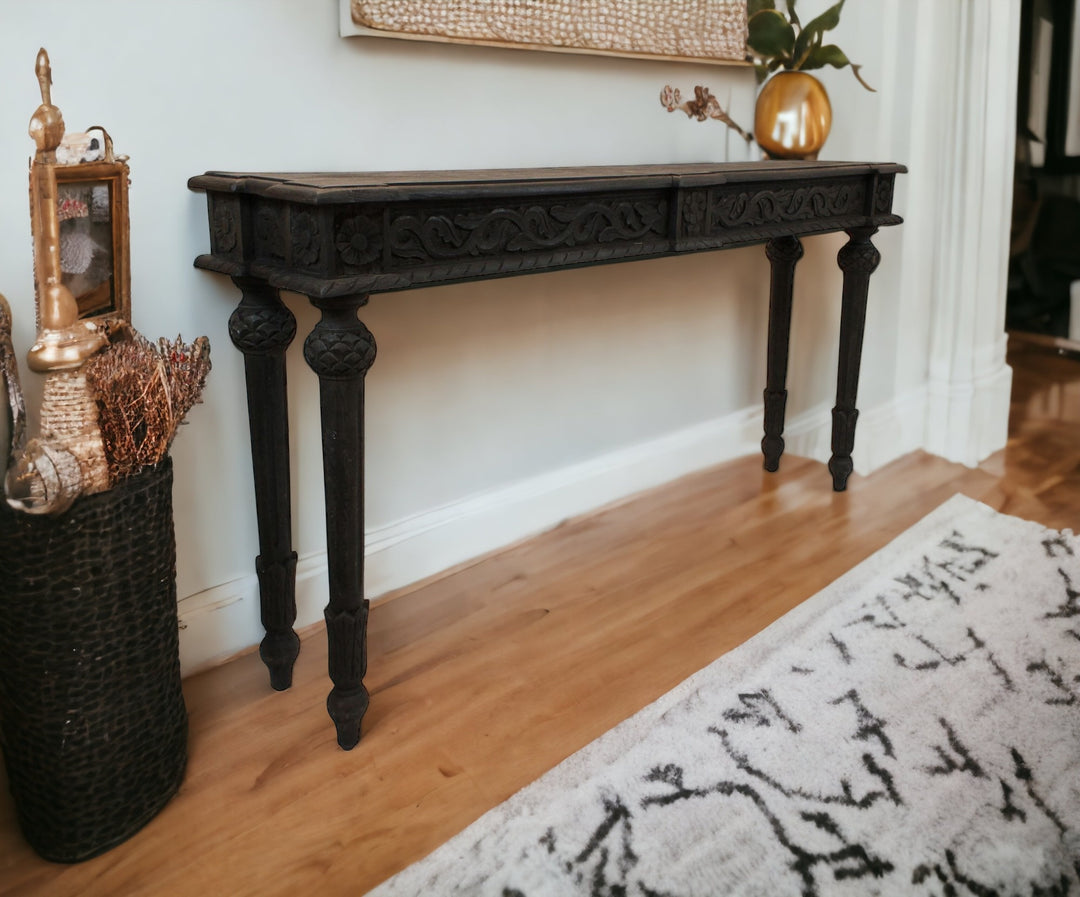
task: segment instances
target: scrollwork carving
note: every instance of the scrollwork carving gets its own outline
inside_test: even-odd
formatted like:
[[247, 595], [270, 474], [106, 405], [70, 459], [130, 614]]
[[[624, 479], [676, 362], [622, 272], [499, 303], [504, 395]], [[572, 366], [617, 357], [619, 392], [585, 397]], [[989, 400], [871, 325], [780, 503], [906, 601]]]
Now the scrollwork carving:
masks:
[[591, 201], [575, 205], [558, 204], [549, 208], [537, 205], [513, 209], [497, 208], [485, 211], [426, 215], [408, 214], [395, 218], [390, 227], [390, 247], [394, 258], [420, 263], [453, 259], [535, 251], [563, 247], [576, 247], [636, 240], [650, 234], [665, 235], [668, 203], [662, 199], [651, 201]]
[[713, 227], [728, 228], [761, 226], [781, 222], [818, 219], [862, 212], [865, 193], [864, 184], [847, 182], [794, 188], [745, 190], [738, 191], [720, 190], [714, 196], [711, 215]]

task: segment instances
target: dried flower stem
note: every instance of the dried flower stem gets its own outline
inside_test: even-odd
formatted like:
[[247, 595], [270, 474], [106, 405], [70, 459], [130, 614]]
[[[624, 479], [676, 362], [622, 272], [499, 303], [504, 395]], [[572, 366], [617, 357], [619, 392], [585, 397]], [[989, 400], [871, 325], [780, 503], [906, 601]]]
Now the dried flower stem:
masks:
[[690, 117], [702, 121], [713, 119], [720, 121], [735, 131], [748, 143], [753, 142], [753, 135], [738, 125], [720, 105], [715, 96], [705, 86], [695, 86], [695, 99], [683, 101], [679, 90], [666, 85], [660, 95], [661, 104], [670, 112], [680, 109]]

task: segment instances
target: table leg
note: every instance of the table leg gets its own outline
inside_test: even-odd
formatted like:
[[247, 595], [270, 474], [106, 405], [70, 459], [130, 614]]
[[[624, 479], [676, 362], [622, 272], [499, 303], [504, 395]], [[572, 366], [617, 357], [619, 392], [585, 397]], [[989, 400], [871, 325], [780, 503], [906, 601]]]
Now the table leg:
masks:
[[803, 257], [803, 247], [796, 236], [784, 236], [770, 240], [766, 246], [766, 253], [771, 265], [771, 276], [767, 368], [767, 384], [764, 393], [764, 436], [761, 442], [764, 459], [764, 468], [768, 471], [777, 471], [784, 448], [783, 431], [787, 395], [786, 384], [795, 264]]
[[285, 352], [296, 332], [295, 318], [280, 299], [277, 290], [254, 278], [234, 277], [233, 281], [242, 292], [242, 300], [228, 321], [231, 340], [244, 353], [251, 444], [260, 553], [255, 562], [260, 586], [261, 619], [266, 634], [260, 646], [260, 655], [269, 670], [272, 688], [280, 691], [291, 687], [293, 667], [301, 644], [292, 627], [296, 619], [295, 578], [297, 556], [291, 545], [290, 473]]
[[304, 344], [304, 358], [319, 377], [320, 391], [329, 584], [329, 602], [325, 611], [329, 656], [329, 674], [334, 684], [327, 701], [327, 709], [336, 726], [339, 746], [348, 751], [359, 742], [361, 721], [370, 700], [363, 682], [367, 661], [366, 635], [369, 603], [364, 596], [364, 376], [375, 360], [376, 346], [372, 335], [357, 317], [357, 310], [368, 301], [364, 294], [325, 300], [311, 299], [323, 314]]
[[838, 263], [843, 273], [843, 285], [836, 404], [833, 409], [832, 454], [828, 467], [833, 477], [834, 491], [844, 491], [853, 467], [851, 453], [853, 449], [857, 416], [856, 401], [866, 313], [869, 278], [880, 262], [880, 254], [870, 240], [877, 227], [860, 227], [848, 230], [849, 242], [838, 252]]

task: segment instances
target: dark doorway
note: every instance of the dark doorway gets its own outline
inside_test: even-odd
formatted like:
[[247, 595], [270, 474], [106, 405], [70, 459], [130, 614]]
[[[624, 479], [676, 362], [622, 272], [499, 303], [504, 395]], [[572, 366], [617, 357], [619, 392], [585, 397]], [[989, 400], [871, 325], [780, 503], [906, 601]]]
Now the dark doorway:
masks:
[[1080, 340], [1080, 23], [1077, 19], [1076, 0], [1023, 0], [1017, 111], [1017, 140], [1006, 322], [1007, 329]]

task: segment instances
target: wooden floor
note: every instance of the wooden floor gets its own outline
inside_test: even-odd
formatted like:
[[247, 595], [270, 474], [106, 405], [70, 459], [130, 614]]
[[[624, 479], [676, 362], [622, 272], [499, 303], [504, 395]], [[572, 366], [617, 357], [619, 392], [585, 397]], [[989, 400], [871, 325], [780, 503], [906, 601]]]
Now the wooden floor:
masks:
[[0, 781], [0, 895], [168, 895], [358, 895], [435, 847], [561, 760], [823, 587], [957, 492], [1056, 528], [1080, 525], [1080, 362], [1014, 338], [1009, 358], [1015, 372], [1010, 444], [975, 470], [918, 452], [867, 477], [854, 476], [846, 493], [834, 494], [823, 465], [787, 456], [778, 475], [763, 474], [758, 457], [737, 460], [594, 514], [375, 606], [371, 615], [369, 685], [373, 696], [362, 742], [352, 753], [338, 750], [324, 705], [328, 685], [322, 631], [305, 638], [292, 690], [274, 694], [255, 654], [184, 682], [191, 721], [188, 774], [180, 793], [145, 830], [103, 857], [70, 868], [40, 861], [20, 839], [5, 782]]

